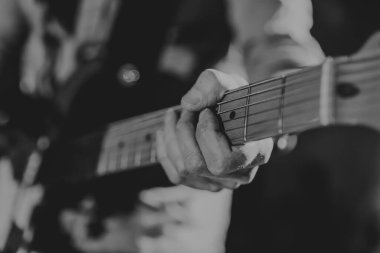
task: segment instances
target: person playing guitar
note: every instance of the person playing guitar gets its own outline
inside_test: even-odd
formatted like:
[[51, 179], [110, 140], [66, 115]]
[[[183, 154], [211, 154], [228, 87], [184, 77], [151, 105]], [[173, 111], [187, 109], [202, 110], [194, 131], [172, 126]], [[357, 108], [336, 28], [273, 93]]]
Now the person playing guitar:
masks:
[[[146, 53], [149, 47], [155, 49], [154, 45], [161, 45], [162, 41], [155, 41], [149, 44], [151, 38], [163, 38], [161, 33], [148, 36], [137, 32], [145, 29], [153, 33], [167, 26], [170, 20], [156, 19], [160, 29], [149, 29], [149, 25], [142, 28], [128, 27], [133, 31], [127, 36], [120, 36], [116, 39], [110, 38], [111, 31], [116, 34], [121, 34], [126, 30], [124, 25], [134, 23], [130, 20], [141, 18], [129, 12], [130, 6], [120, 1], [70, 1], [63, 6], [59, 1], [1, 0], [0, 12], [5, 21], [0, 24], [0, 38], [4, 38], [4, 43], [0, 44], [0, 52], [10, 52], [8, 45], [23, 49], [20, 78], [20, 88], [25, 94], [47, 98], [53, 102], [53, 107], [63, 115], [72, 113], [65, 134], [78, 135], [72, 131], [74, 125], [78, 128], [77, 132], [83, 132], [109, 121], [118, 119], [125, 111], [132, 112], [126, 116], [170, 105], [165, 103], [158, 106], [157, 99], [160, 95], [179, 88], [174, 85], [161, 89], [152, 86], [148, 95], [139, 85], [139, 67], [142, 73], [153, 72], [151, 68], [156, 62], [142, 63], [138, 58], [145, 53], [154, 56], [160, 55], [155, 51]], [[182, 112], [179, 118], [172, 109], [168, 111], [165, 118], [165, 128], [157, 133], [157, 155], [170, 180], [175, 183], [182, 183], [195, 188], [213, 191], [219, 191], [223, 188], [233, 189], [252, 180], [259, 165], [268, 161], [274, 143], [271, 138], [252, 142], [238, 148], [232, 146], [219, 127], [214, 112], [209, 109], [221, 99], [227, 88], [232, 89], [247, 83], [241, 78], [214, 70], [207, 70], [199, 76], [192, 89], [182, 99]], [[305, 12], [309, 11], [310, 6], [308, 1], [296, 1], [268, 1], [265, 5], [260, 1], [229, 1], [228, 13], [233, 28], [237, 31], [235, 41], [244, 56], [250, 82], [257, 81], [287, 70], [321, 63], [322, 57], [319, 49], [309, 34], [311, 21], [306, 18], [303, 23], [291, 17], [306, 17]], [[183, 64], [193, 66], [197, 60], [205, 62], [201, 57], [205, 49], [199, 48], [197, 54], [192, 54], [179, 42], [163, 49], [165, 53], [162, 57], [161, 67], [166, 71], [188, 75], [198, 71], [193, 67], [180, 68], [170, 56], [180, 54]], [[121, 98], [127, 101], [135, 97], [144, 98], [151, 103], [140, 102], [136, 108], [146, 107], [136, 113], [133, 103], [128, 106], [112, 101], [103, 105], [105, 109], [96, 103], [102, 96], [116, 100]], [[134, 46], [141, 42], [134, 34], [140, 34], [145, 47], [134, 55], [133, 51], [121, 55], [120, 48], [126, 45]], [[67, 20], [60, 12], [60, 8], [64, 9], [76, 6], [79, 14], [76, 23]], [[104, 84], [98, 85], [96, 81], [106, 83], [111, 81], [124, 87], [110, 85], [110, 90], [104, 89]], [[78, 88], [90, 89], [95, 89], [95, 95], [84, 95]], [[4, 177], [9, 178], [9, 162], [5, 161]], [[218, 34], [211, 34], [222, 41], [226, 38], [223, 31]], [[24, 36], [27, 38], [26, 43], [11, 43]], [[203, 64], [202, 68], [212, 67], [213, 59]], [[132, 9], [145, 10], [146, 6], [136, 4]], [[161, 80], [152, 75], [143, 82]], [[102, 111], [108, 111], [108, 115], [97, 121]], [[0, 59], [0, 66], [8, 65], [4, 54], [4, 59]], [[125, 56], [132, 61], [138, 62], [133, 64], [125, 64]], [[117, 16], [117, 10], [125, 11], [127, 15]], [[187, 37], [178, 32], [179, 41]], [[29, 30], [27, 34], [17, 34], [24, 29]], [[112, 114], [115, 108], [123, 112]], [[182, 20], [184, 26], [188, 25], [188, 20]], [[148, 14], [160, 14], [158, 10]], [[175, 6], [169, 3], [163, 7]], [[107, 59], [105, 51], [111, 55]], [[218, 50], [212, 54], [221, 54]], [[206, 30], [201, 35], [211, 32]], [[130, 88], [127, 93], [125, 87]]]

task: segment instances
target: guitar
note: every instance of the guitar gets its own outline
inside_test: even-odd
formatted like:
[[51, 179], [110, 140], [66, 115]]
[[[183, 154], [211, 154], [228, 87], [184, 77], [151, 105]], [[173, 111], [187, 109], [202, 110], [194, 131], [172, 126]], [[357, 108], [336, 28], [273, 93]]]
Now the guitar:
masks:
[[[238, 146], [250, 141], [296, 133], [324, 126], [335, 125], [362, 125], [376, 129], [380, 129], [380, 122], [378, 114], [380, 107], [380, 51], [348, 57], [329, 58], [321, 65], [303, 69], [290, 73], [228, 91], [214, 109], [224, 130], [232, 145]], [[75, 141], [55, 144], [45, 153], [44, 158], [34, 182], [44, 185], [56, 184], [63, 181], [72, 182], [113, 174], [123, 171], [131, 171], [157, 164], [155, 144], [155, 132], [162, 127], [165, 109], [110, 124], [106, 128]], [[16, 248], [8, 243], [3, 252], [15, 252]], [[20, 244], [25, 245], [23, 236], [17, 236]], [[174, 107], [176, 111], [181, 107]]]

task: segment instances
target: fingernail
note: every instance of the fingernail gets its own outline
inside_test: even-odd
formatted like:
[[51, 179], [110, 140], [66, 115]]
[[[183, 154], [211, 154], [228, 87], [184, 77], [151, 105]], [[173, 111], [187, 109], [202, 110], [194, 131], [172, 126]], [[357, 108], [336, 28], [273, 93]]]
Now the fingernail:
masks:
[[181, 104], [182, 102], [182, 105], [190, 109], [192, 109], [200, 104], [201, 100], [201, 94], [199, 91], [195, 90], [190, 90], [182, 99]]

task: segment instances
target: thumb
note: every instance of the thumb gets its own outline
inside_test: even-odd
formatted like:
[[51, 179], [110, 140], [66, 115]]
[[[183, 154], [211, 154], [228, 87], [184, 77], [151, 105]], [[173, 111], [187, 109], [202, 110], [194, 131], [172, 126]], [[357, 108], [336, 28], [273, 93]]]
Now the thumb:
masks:
[[186, 110], [193, 111], [200, 111], [208, 107], [214, 106], [217, 102], [221, 100], [226, 90], [238, 87], [246, 84], [247, 82], [241, 78], [231, 75], [226, 74], [222, 72], [212, 69], [207, 69], [201, 73], [193, 87], [186, 93], [182, 99], [181, 103], [182, 107]]

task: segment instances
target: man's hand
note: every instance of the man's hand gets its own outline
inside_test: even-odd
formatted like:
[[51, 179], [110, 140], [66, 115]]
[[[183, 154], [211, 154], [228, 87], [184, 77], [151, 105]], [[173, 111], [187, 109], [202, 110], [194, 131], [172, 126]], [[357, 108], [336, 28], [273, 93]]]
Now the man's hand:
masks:
[[181, 115], [177, 116], [173, 110], [167, 111], [165, 119], [164, 130], [157, 132], [157, 138], [158, 158], [169, 178], [173, 183], [186, 185], [195, 188], [213, 191], [218, 191], [223, 188], [236, 189], [239, 185], [249, 183], [253, 179], [258, 167], [269, 159], [273, 145], [272, 138], [249, 143], [241, 147], [231, 147], [227, 138], [221, 130], [216, 116], [210, 108], [216, 105], [222, 98], [226, 90], [246, 84], [245, 80], [214, 70], [207, 70], [202, 73], [193, 87], [182, 99], [181, 103], [182, 109]]

